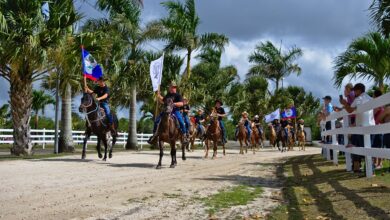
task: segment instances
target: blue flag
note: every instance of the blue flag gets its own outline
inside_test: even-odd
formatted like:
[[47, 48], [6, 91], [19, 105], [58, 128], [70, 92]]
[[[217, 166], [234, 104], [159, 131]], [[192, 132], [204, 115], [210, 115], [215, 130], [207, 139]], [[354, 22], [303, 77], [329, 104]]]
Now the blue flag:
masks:
[[286, 109], [283, 111], [281, 115], [283, 120], [295, 118], [297, 117], [297, 112], [295, 107], [291, 107], [293, 108]]
[[82, 58], [83, 72], [84, 76], [85, 76], [90, 79], [96, 81], [101, 77], [103, 76], [103, 72], [101, 67], [88, 51], [82, 49]]

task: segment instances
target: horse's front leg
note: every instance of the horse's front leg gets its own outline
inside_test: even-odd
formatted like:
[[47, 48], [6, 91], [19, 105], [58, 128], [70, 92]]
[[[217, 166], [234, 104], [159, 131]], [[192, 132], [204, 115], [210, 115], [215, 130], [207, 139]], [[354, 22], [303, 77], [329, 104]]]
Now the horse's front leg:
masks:
[[101, 138], [99, 137], [97, 137], [97, 144], [96, 149], [98, 153], [98, 157], [101, 159], [103, 156], [101, 152]]
[[176, 164], [177, 164], [176, 159], [176, 143], [172, 143], [170, 144], [171, 146], [171, 163], [170, 168], [175, 168]]
[[108, 142], [107, 138], [105, 137], [103, 138], [102, 139], [104, 146], [104, 154], [103, 161], [106, 161], [107, 157]]
[[209, 148], [209, 141], [207, 138], [205, 141], [205, 158], [209, 157], [208, 156]]
[[214, 146], [213, 147], [213, 158], [212, 156], [213, 159], [217, 157], [217, 150], [218, 144], [218, 140], [214, 140], [216, 141], [213, 141]]
[[90, 137], [91, 133], [87, 130], [85, 133], [85, 136], [83, 142], [82, 155], [82, 159], [85, 159], [86, 157], [86, 148], [87, 142]]
[[161, 141], [159, 140], [158, 139], [158, 144], [160, 152], [159, 157], [159, 161], [157, 167], [156, 165], [156, 169], [161, 169], [162, 162], [163, 152], [163, 145]]
[[112, 142], [110, 148], [109, 154], [109, 158], [112, 158], [113, 154], [112, 156], [113, 149], [115, 145], [117, 137], [117, 136], [114, 135], [112, 138]]
[[[182, 160], [186, 160], [186, 158], [185, 151], [186, 153], [185, 149], [187, 148], [188, 150], [189, 143], [185, 144], [187, 145], [187, 147], [182, 143], [181, 142], [182, 148]], [[176, 148], [175, 151], [176, 153]]]

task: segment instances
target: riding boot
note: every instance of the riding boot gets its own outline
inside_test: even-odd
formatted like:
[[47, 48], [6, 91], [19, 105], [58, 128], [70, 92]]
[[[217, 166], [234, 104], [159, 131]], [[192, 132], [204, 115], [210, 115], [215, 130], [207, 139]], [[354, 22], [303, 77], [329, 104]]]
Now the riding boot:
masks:
[[149, 138], [150, 139], [146, 142], [151, 145], [155, 145], [157, 142], [157, 136], [158, 135], [154, 134]]
[[118, 136], [118, 134], [114, 124], [111, 124], [110, 126], [110, 130], [112, 134], [112, 136]]

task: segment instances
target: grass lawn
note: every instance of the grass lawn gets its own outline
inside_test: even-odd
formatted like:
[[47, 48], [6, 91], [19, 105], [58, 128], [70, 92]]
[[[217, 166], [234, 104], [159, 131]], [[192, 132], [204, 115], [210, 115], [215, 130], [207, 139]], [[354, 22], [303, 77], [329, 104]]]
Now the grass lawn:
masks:
[[271, 213], [270, 219], [351, 219], [355, 220], [362, 219], [390, 219], [390, 173], [386, 172], [389, 166], [389, 162], [387, 160], [383, 170], [376, 171], [376, 177], [368, 178], [351, 173], [345, 171], [345, 161], [340, 157], [339, 166], [332, 165], [333, 163], [325, 160], [319, 155], [310, 155], [291, 158], [283, 165], [280, 168], [279, 175], [285, 182], [283, 190], [283, 195], [286, 202]]

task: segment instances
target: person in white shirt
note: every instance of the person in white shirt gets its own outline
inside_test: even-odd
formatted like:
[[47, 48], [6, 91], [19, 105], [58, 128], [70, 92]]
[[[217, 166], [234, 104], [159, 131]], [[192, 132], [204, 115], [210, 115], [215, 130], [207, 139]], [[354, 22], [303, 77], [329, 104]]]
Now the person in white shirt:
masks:
[[[373, 99], [369, 95], [365, 93], [365, 86], [361, 83], [357, 83], [353, 89], [355, 93], [355, 99], [351, 105], [349, 105], [346, 99], [340, 100], [341, 104], [343, 104], [346, 111], [350, 113], [354, 112], [359, 106], [368, 102]], [[373, 110], [369, 110], [369, 111], [362, 113], [356, 115], [356, 127], [370, 126], [375, 125], [374, 115]], [[364, 136], [360, 135], [352, 134], [351, 137], [351, 144], [347, 145], [347, 147], [364, 147]], [[358, 155], [352, 155], [353, 163], [353, 169], [356, 173], [360, 171], [360, 165], [362, 157]]]

